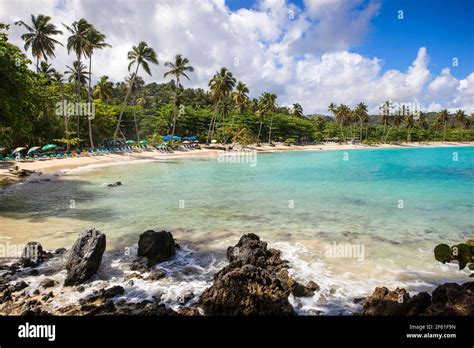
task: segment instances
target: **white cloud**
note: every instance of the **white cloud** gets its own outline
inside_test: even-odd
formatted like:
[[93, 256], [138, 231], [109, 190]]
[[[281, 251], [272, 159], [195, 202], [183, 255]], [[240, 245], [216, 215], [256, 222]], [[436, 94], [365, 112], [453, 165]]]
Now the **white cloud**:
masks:
[[[152, 78], [141, 73], [147, 82], [163, 82], [164, 62], [173, 58], [178, 52], [189, 58], [195, 70], [186, 86], [205, 88], [212, 75], [222, 66], [228, 67], [238, 79], [248, 84], [254, 98], [264, 91], [277, 92], [279, 105], [288, 105], [294, 102], [302, 104], [306, 112], [326, 112], [329, 102], [341, 102], [353, 105], [361, 101], [368, 103], [371, 110], [376, 110], [381, 102], [387, 99], [400, 102], [419, 102], [428, 107], [464, 108], [473, 112], [474, 73], [459, 81], [446, 69], [438, 76], [433, 76], [428, 67], [429, 59], [427, 50], [423, 47], [419, 49], [412, 63], [405, 71], [393, 70], [383, 72], [383, 57], [367, 57], [349, 51], [355, 46], [362, 43], [366, 35], [371, 29], [371, 20], [381, 9], [379, 0], [306, 0], [304, 8], [299, 8], [285, 0], [262, 0], [251, 9], [229, 10], [224, 0], [159, 0], [155, 1], [91, 0], [1, 0], [0, 5], [0, 21], [11, 23], [11, 40], [23, 47], [20, 37], [24, 29], [13, 25], [14, 20], [29, 20], [30, 13], [43, 13], [53, 17], [54, 23], [62, 28], [61, 22], [68, 24], [83, 17], [107, 35], [107, 41], [114, 47], [98, 51], [93, 58], [94, 81], [101, 75], [107, 75], [116, 82], [128, 75], [126, 53], [142, 39], [157, 51], [160, 65], [152, 67]], [[61, 71], [75, 59], [73, 55], [69, 56], [65, 48], [57, 47], [57, 57], [51, 63]], [[59, 39], [65, 44], [66, 35]]]

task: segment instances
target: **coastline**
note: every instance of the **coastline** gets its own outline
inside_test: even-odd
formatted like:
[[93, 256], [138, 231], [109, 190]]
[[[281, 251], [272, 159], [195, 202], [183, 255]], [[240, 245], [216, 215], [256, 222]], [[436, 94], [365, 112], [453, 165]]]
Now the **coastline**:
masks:
[[[212, 158], [228, 152], [218, 149], [207, 149], [190, 150], [186, 151], [176, 151], [172, 153], [162, 153], [155, 151], [149, 151], [135, 152], [123, 154], [107, 154], [96, 156], [86, 156], [69, 158], [13, 162], [0, 163], [0, 185], [6, 186], [21, 181], [21, 178], [10, 172], [10, 169], [17, 166], [20, 171], [25, 170], [43, 174], [52, 174], [64, 171], [95, 165], [105, 166], [115, 164], [122, 164], [144, 160], [152, 161], [158, 160], [198, 158]], [[470, 146], [474, 146], [474, 142], [417, 142], [408, 144], [380, 144], [374, 145], [332, 144], [306, 145], [296, 145], [288, 146], [281, 144], [273, 146], [266, 145], [257, 147], [252, 145], [248, 149], [257, 151], [259, 153], [270, 153], [292, 151], [320, 151], [343, 150], [378, 149], [415, 148], [447, 147]]]

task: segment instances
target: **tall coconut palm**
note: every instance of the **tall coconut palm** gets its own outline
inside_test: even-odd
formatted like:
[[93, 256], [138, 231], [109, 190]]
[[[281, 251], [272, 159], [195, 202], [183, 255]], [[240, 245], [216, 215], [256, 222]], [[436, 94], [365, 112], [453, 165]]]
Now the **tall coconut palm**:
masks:
[[379, 106], [380, 113], [380, 117], [384, 127], [383, 129], [382, 140], [382, 142], [385, 136], [386, 127], [390, 120], [391, 109], [393, 109], [392, 103], [391, 100], [386, 100], [388, 101], [383, 102], [381, 106], [380, 108]]
[[31, 25], [26, 24], [24, 21], [17, 21], [15, 24], [26, 28], [28, 32], [22, 35], [21, 37], [25, 42], [24, 48], [26, 51], [31, 47], [32, 54], [36, 59], [36, 69], [38, 72], [39, 66], [39, 59], [43, 59], [47, 61], [49, 57], [54, 58], [55, 56], [55, 44], [63, 45], [60, 42], [52, 38], [51, 35], [58, 35], [63, 33], [56, 28], [55, 24], [50, 23], [52, 17], [40, 14], [36, 17], [31, 14]]
[[266, 114], [270, 114], [270, 118], [269, 135], [268, 142], [271, 143], [273, 118], [275, 109], [277, 106], [276, 102], [277, 96], [276, 94], [267, 92], [262, 93], [262, 100], [264, 109]]
[[[90, 25], [89, 29], [86, 33], [86, 40], [85, 53], [89, 60], [89, 73], [88, 98], [88, 102], [90, 106], [92, 95], [91, 85], [92, 67], [92, 57], [95, 49], [102, 49], [106, 47], [111, 47], [105, 40], [106, 36], [97, 30], [94, 26]], [[92, 149], [94, 148], [94, 145], [92, 133], [92, 120], [89, 116], [88, 120], [89, 142]]]
[[243, 114], [246, 105], [249, 99], [248, 95], [249, 91], [249, 90], [245, 83], [239, 81], [236, 86], [236, 89], [231, 95], [232, 100], [236, 108], [239, 112], [241, 114]]
[[92, 93], [93, 97], [99, 99], [103, 102], [107, 104], [112, 98], [113, 90], [113, 83], [108, 80], [109, 76], [102, 76], [95, 86]]
[[137, 46], [133, 46], [131, 51], [128, 52], [128, 56], [129, 64], [128, 68], [129, 72], [133, 65], [137, 65], [136, 66], [135, 72], [130, 83], [130, 89], [129, 87], [123, 103], [122, 104], [120, 113], [116, 128], [114, 135], [114, 142], [116, 141], [120, 128], [120, 124], [122, 119], [125, 106], [129, 96], [131, 92], [131, 87], [137, 74], [140, 67], [140, 65], [148, 75], [152, 76], [149, 65], [151, 63], [158, 65], [157, 55], [153, 48], [149, 47], [147, 43], [141, 40]]
[[455, 114], [455, 119], [461, 129], [461, 141], [463, 141], [463, 133], [464, 133], [463, 129], [467, 120], [465, 111], [458, 109]]
[[[88, 49], [88, 39], [87, 37], [89, 32], [93, 27], [85, 19], [81, 19], [72, 23], [71, 27], [64, 24], [63, 25], [71, 35], [67, 38], [67, 49], [69, 54], [72, 50], [76, 54], [77, 60], [81, 66], [81, 58], [87, 55]], [[78, 84], [77, 91], [77, 101], [79, 105], [81, 102], [81, 86], [82, 85]], [[77, 118], [77, 137], [80, 138], [80, 116], [78, 113]], [[75, 81], [80, 81], [79, 75]], [[77, 70], [78, 75], [80, 70]]]
[[68, 116], [64, 109], [65, 109], [64, 104], [65, 100], [64, 95], [64, 89], [63, 78], [64, 76], [59, 72], [55, 70], [54, 71], [51, 76], [52, 80], [58, 84], [60, 88], [61, 98], [61, 103], [63, 103], [62, 108], [61, 106], [62, 114], [61, 116], [64, 118], [64, 130], [66, 142], [67, 150], [68, 152], [70, 149], [69, 137], [68, 124]]
[[173, 108], [173, 119], [172, 138], [175, 133], [177, 112], [176, 111], [177, 107], [178, 95], [178, 90], [181, 86], [180, 77], [183, 76], [189, 80], [190, 79], [186, 72], [192, 72], [195, 70], [191, 65], [190, 67], [188, 58], [183, 57], [179, 53], [175, 58], [174, 62], [166, 62], [164, 65], [170, 69], [164, 73], [164, 78], [171, 76], [175, 77], [175, 90]]
[[255, 111], [256, 116], [258, 117], [260, 122], [259, 125], [259, 129], [257, 137], [257, 141], [260, 142], [260, 136], [262, 128], [263, 123], [265, 118], [265, 109], [263, 106], [259, 108]]
[[423, 113], [419, 111], [418, 113], [418, 117], [416, 121], [416, 125], [417, 124], [419, 128], [423, 129], [427, 129], [429, 125], [426, 119], [426, 117]]
[[298, 117], [302, 117], [303, 115], [303, 110], [302, 106], [298, 103], [294, 103], [291, 108], [290, 113], [292, 115]]
[[[211, 119], [208, 132], [207, 143], [212, 139], [216, 127], [216, 123], [219, 103], [226, 97], [228, 97], [232, 91], [236, 83], [236, 80], [228, 69], [223, 66], [213, 77], [210, 81], [209, 85], [211, 92], [211, 98], [214, 102], [214, 110], [213, 115]], [[224, 118], [223, 122], [224, 124], [225, 120]]]
[[443, 141], [446, 141], [446, 132], [447, 124], [449, 120], [449, 113], [447, 109], [444, 109], [439, 113], [437, 117], [437, 121], [443, 125], [444, 130]]
[[368, 108], [366, 104], [361, 102], [357, 105], [355, 110], [356, 118], [359, 120], [360, 124], [360, 139], [362, 142], [363, 132], [363, 125], [368, 123], [369, 119], [368, 114]]
[[343, 129], [344, 126], [347, 125], [350, 119], [351, 115], [351, 111], [350, 107], [344, 104], [341, 104], [335, 108], [335, 114], [336, 122], [340, 125], [340, 129], [342, 137], [344, 142], [346, 141], [345, 135]]
[[408, 112], [405, 116], [404, 118], [405, 126], [407, 129], [408, 130], [407, 135], [407, 142], [411, 141], [411, 131], [415, 125], [415, 121], [413, 113]]

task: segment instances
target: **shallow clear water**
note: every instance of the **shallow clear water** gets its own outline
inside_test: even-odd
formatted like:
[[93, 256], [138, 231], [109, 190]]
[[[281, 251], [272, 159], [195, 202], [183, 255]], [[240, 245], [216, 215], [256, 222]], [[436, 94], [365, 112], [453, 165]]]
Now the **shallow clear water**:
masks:
[[[87, 227], [97, 227], [107, 234], [109, 249], [117, 249], [137, 243], [139, 233], [147, 229], [164, 229], [173, 231], [179, 242], [195, 247], [203, 256], [216, 251], [222, 258], [222, 251], [244, 233], [253, 232], [280, 249], [292, 263], [294, 275], [302, 281], [313, 279], [322, 286], [322, 291], [312, 298], [295, 301], [295, 306], [305, 313], [323, 312], [338, 313], [352, 310], [346, 299], [368, 294], [376, 286], [403, 286], [410, 290], [428, 290], [448, 280], [468, 281], [467, 273], [456, 271], [456, 265], [442, 265], [434, 260], [432, 248], [441, 241], [450, 244], [458, 243], [473, 235], [474, 225], [474, 147], [334, 151], [305, 151], [258, 155], [256, 167], [245, 164], [218, 163], [215, 158], [162, 161], [111, 166], [87, 171], [72, 172], [59, 180], [16, 186], [0, 196], [0, 236], [11, 237], [10, 242], [22, 244], [34, 238], [47, 247], [70, 246], [80, 231]], [[328, 248], [348, 244], [356, 254], [329, 255]], [[121, 181], [123, 186], [106, 188], [103, 183]]]

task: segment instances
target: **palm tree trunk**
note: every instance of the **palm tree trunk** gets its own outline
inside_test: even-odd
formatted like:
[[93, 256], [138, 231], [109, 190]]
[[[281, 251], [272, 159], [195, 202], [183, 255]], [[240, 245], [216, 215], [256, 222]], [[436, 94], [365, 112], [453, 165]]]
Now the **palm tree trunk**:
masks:
[[39, 57], [37, 57], [36, 60], [36, 71], [38, 74], [39, 70]]
[[444, 137], [443, 135], [444, 140], [442, 141], [446, 142], [446, 133], [447, 121], [445, 121], [444, 124]]
[[136, 74], [137, 74], [140, 64], [139, 62], [137, 65], [137, 67], [135, 73], [132, 78], [131, 82], [123, 103], [122, 104], [115, 132], [114, 133], [114, 143], [116, 143], [117, 136], [120, 129], [120, 125], [123, 115], [124, 109], [132, 88]]
[[257, 141], [260, 142], [260, 136], [263, 123], [263, 119], [262, 121], [261, 119], [259, 129], [257, 137]]
[[63, 103], [62, 111], [62, 115], [64, 119], [65, 135], [67, 151], [70, 151], [69, 137], [68, 126], [68, 117], [66, 112], [65, 114], [64, 96], [64, 87], [61, 81], [60, 83], [61, 99], [61, 103]]
[[363, 124], [361, 119], [360, 132], [360, 141], [362, 141], [363, 131]]
[[208, 131], [208, 134], [206, 143], [209, 144], [210, 141], [212, 137], [213, 133], [213, 128], [215, 121], [217, 111], [217, 107], [218, 103], [217, 101], [214, 107], [214, 111], [212, 116], [211, 119]]
[[[88, 108], [92, 109], [91, 106], [91, 72], [92, 58], [92, 54], [89, 58], [89, 72], [88, 91]], [[91, 115], [88, 115], [88, 122], [89, 140], [90, 146], [93, 150], [94, 149], [94, 145], [92, 131], [92, 122]]]
[[269, 141], [267, 142], [271, 143], [272, 129], [273, 117], [273, 113], [272, 111], [271, 117], [269, 131]]
[[135, 109], [134, 107], [133, 113], [135, 126], [136, 130], [136, 134], [137, 142], [138, 143], [140, 142], [138, 128]]
[[[78, 98], [78, 104], [76, 108], [76, 110], [80, 110], [81, 96], [81, 92], [80, 73], [80, 69], [78, 68], [77, 74], [77, 78], [78, 92], [77, 90]], [[78, 112], [77, 117], [77, 138], [80, 138], [80, 112]], [[80, 56], [78, 55], [77, 57], [79, 62], [78, 67], [81, 65]]]
[[173, 136], [175, 135], [176, 119], [176, 109], [178, 90], [179, 82], [179, 78], [180, 77], [176, 76], [175, 96], [174, 100], [173, 111], [173, 121], [172, 136], [171, 141], [173, 141]]

